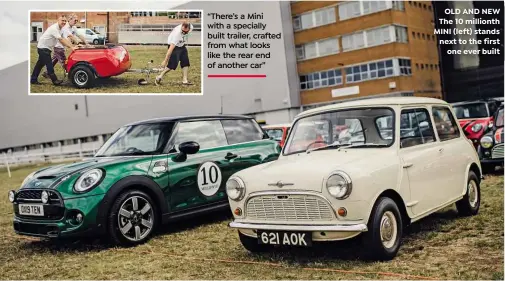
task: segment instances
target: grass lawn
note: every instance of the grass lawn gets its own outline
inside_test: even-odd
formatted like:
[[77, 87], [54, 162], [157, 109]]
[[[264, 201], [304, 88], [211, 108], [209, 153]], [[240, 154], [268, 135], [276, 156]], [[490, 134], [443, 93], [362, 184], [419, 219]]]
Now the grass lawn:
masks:
[[408, 276], [380, 275], [372, 272], [377, 272], [414, 275], [424, 279], [432, 278], [449, 279], [486, 279], [503, 280], [503, 259], [504, 195], [502, 175], [488, 175], [482, 184], [482, 201], [479, 215], [472, 217], [458, 217], [454, 206], [441, 211], [412, 225], [404, 237], [403, 245], [394, 261], [371, 263], [357, 260], [355, 242], [335, 243], [320, 245], [313, 249], [302, 249], [258, 255], [248, 253], [241, 245], [235, 231], [226, 226], [231, 218], [228, 212], [213, 214], [186, 222], [166, 226], [146, 244], [130, 248], [118, 248], [110, 247], [98, 240], [73, 240], [62, 242], [53, 242], [36, 238], [25, 238], [14, 233], [12, 226], [12, 207], [7, 198], [8, 190], [18, 188], [25, 176], [39, 167], [32, 166], [25, 168], [18, 168], [12, 171], [12, 178], [8, 178], [6, 171], [0, 170], [0, 243], [0, 279], [257, 279], [323, 279], [327, 280], [348, 279], [414, 279]]
[[[39, 76], [39, 81], [43, 85], [30, 85], [30, 90], [32, 94], [37, 93], [77, 93], [81, 94], [92, 93], [195, 93], [201, 93], [201, 85], [202, 81], [201, 72], [201, 47], [188, 47], [189, 56], [191, 65], [189, 69], [188, 78], [194, 85], [182, 85], [182, 71], [180, 65], [175, 71], [171, 71], [165, 75], [160, 86], [156, 86], [154, 83], [155, 76], [160, 73], [151, 74], [148, 85], [141, 86], [137, 84], [138, 79], [147, 77], [142, 73], [126, 73], [103, 80], [97, 79], [95, 87], [87, 89], [77, 89], [67, 77], [62, 85], [57, 86], [53, 85], [50, 79]], [[163, 60], [166, 54], [167, 46], [149, 46], [125, 46], [130, 54], [132, 62], [131, 69], [140, 69], [146, 67], [148, 61], [154, 60], [153, 67], [157, 67]], [[38, 59], [36, 44], [31, 44], [30, 70], [29, 74], [30, 76]], [[59, 79], [63, 79], [63, 67], [58, 63], [55, 67], [56, 74]], [[43, 67], [41, 74], [47, 70]], [[67, 58], [70, 52], [67, 50]]]

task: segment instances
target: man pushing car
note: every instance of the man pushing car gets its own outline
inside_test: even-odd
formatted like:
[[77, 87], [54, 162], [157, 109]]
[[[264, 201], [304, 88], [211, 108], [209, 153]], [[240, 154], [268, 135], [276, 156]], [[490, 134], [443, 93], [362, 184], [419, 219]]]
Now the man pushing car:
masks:
[[182, 84], [185, 85], [190, 85], [194, 84], [188, 81], [188, 71], [190, 64], [188, 53], [186, 46], [187, 39], [187, 35], [193, 30], [193, 26], [188, 22], [184, 22], [173, 29], [170, 33], [168, 37], [168, 50], [165, 58], [161, 66], [166, 68], [156, 77], [155, 82], [156, 86], [160, 84], [163, 76], [171, 70], [175, 70], [180, 62], [180, 67], [181, 65], [183, 75]]
[[31, 75], [31, 84], [40, 84], [38, 81], [38, 77], [44, 65], [46, 66], [47, 71], [48, 75], [52, 81], [54, 85], [59, 85], [64, 81], [57, 79], [52, 62], [51, 55], [52, 50], [56, 45], [59, 42], [65, 46], [73, 50], [79, 49], [77, 47], [72, 45], [70, 41], [62, 36], [62, 30], [67, 23], [67, 19], [65, 15], [61, 15], [58, 19], [58, 22], [50, 26], [43, 34], [40, 38], [37, 45], [38, 59]]
[[[86, 46], [89, 46], [85, 39], [83, 35], [77, 34], [77, 30], [76, 23], [78, 22], [78, 18], [76, 14], [72, 14], [67, 17], [68, 22], [62, 29], [62, 38], [69, 38], [75, 43], [79, 42], [79, 40], [86, 44]], [[57, 42], [54, 48], [54, 52], [52, 60], [53, 69], [59, 61], [64, 70], [64, 76], [66, 76], [66, 61], [65, 48], [61, 42]], [[41, 75], [46, 78], [49, 78], [47, 71]]]

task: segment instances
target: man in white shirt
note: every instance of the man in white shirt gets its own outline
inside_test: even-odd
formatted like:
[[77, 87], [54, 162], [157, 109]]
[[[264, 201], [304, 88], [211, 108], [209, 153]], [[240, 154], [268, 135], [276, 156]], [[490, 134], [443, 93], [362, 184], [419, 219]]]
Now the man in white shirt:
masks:
[[188, 81], [188, 71], [190, 64], [188, 53], [187, 49], [185, 45], [187, 41], [187, 37], [189, 33], [193, 30], [193, 26], [189, 22], [184, 22], [173, 29], [170, 33], [168, 37], [168, 50], [165, 58], [161, 65], [166, 68], [156, 77], [155, 82], [156, 85], [160, 85], [162, 77], [171, 70], [175, 70], [180, 62], [183, 74], [183, 78], [182, 85], [190, 85], [194, 84]]
[[[84, 36], [77, 34], [77, 29], [76, 25], [78, 21], [77, 15], [72, 14], [67, 17], [68, 22], [62, 29], [62, 38], [70, 38], [74, 42], [79, 42], [79, 39], [87, 45], [85, 46], [90, 46], [86, 42]], [[58, 41], [54, 48], [54, 53], [52, 59], [53, 69], [59, 61], [64, 70], [64, 78], [66, 75], [66, 61], [65, 48], [62, 43]], [[49, 78], [47, 71], [41, 75], [46, 78]]]
[[67, 22], [65, 15], [61, 15], [58, 20], [58, 22], [50, 26], [43, 34], [40, 38], [37, 45], [38, 53], [38, 60], [33, 70], [31, 77], [31, 84], [40, 84], [38, 81], [38, 77], [44, 65], [45, 65], [49, 76], [52, 81], [54, 85], [59, 85], [64, 81], [58, 80], [55, 74], [51, 58], [51, 51], [59, 41], [60, 42], [67, 47], [73, 50], [77, 50], [77, 47], [73, 46], [68, 39], [62, 37], [62, 29]]

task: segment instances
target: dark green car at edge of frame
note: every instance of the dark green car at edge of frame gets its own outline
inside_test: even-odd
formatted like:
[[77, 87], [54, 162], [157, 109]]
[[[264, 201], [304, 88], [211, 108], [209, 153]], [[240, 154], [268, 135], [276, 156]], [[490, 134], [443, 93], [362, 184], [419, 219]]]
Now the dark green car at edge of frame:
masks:
[[52, 238], [97, 235], [107, 236], [114, 244], [133, 245], [146, 242], [160, 225], [211, 211], [229, 209], [225, 186], [226, 181], [235, 172], [256, 165], [276, 160], [281, 152], [278, 143], [270, 139], [252, 117], [239, 115], [218, 115], [213, 116], [190, 116], [154, 119], [128, 124], [118, 129], [97, 152], [94, 157], [79, 162], [48, 167], [38, 170], [26, 177], [19, 190], [9, 192], [9, 200], [13, 203], [14, 215], [13, 226], [17, 234]]

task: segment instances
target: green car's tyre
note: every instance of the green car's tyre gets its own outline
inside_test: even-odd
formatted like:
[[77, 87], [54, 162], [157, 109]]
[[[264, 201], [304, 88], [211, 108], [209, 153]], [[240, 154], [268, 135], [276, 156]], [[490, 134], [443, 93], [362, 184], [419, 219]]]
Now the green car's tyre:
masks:
[[400, 247], [403, 231], [402, 216], [396, 203], [390, 197], [380, 197], [377, 201], [372, 211], [368, 224], [368, 231], [364, 233], [362, 238], [363, 243], [362, 254], [365, 259], [385, 261], [393, 259], [396, 255]]
[[463, 198], [456, 202], [456, 206], [459, 214], [463, 216], [472, 216], [477, 214], [480, 206], [480, 184], [478, 178], [474, 172], [470, 171], [468, 176], [467, 183], [467, 188], [466, 193]]
[[270, 250], [272, 248], [271, 245], [258, 244], [257, 238], [253, 238], [245, 235], [238, 231], [239, 238], [244, 248], [249, 251], [253, 253], [266, 252]]
[[143, 243], [148, 240], [153, 233], [157, 226], [157, 217], [158, 211], [154, 202], [148, 194], [138, 190], [129, 190], [117, 196], [119, 197], [114, 202], [108, 216], [108, 228], [111, 239], [113, 243], [123, 245], [135, 245]]

